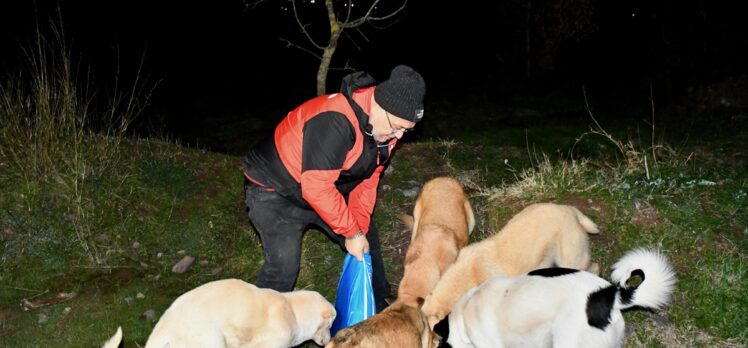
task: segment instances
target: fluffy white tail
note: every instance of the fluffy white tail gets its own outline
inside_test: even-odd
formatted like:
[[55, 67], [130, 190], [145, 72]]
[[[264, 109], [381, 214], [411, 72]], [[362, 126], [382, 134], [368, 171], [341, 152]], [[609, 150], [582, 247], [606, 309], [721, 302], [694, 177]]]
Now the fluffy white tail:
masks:
[[[636, 306], [653, 309], [659, 309], [667, 305], [674, 290], [677, 279], [674, 271], [668, 260], [658, 251], [639, 248], [628, 252], [614, 265], [611, 279], [618, 288], [618, 294], [615, 305], [619, 310]], [[630, 278], [637, 275], [641, 277], [641, 283], [637, 286], [633, 287], [627, 283]]]
[[119, 347], [122, 341], [122, 339], [123, 335], [122, 330], [119, 326], [115, 334], [107, 341], [102, 345], [102, 348], [115, 348]]

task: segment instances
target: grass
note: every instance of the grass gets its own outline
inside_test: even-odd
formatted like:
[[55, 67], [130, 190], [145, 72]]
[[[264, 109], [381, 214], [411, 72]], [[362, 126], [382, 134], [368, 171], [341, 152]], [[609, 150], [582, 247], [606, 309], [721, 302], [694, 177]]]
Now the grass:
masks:
[[[154, 323], [140, 318], [150, 308], [158, 317], [174, 298], [185, 291], [210, 280], [232, 277], [253, 281], [261, 263], [261, 246], [246, 218], [241, 189], [240, 157], [223, 155], [152, 140], [126, 140], [120, 145], [128, 155], [122, 163], [129, 175], [116, 180], [100, 178], [91, 197], [101, 209], [89, 223], [104, 263], [89, 263], [80, 244], [60, 237], [62, 231], [71, 230], [76, 221], [66, 217], [67, 208], [37, 188], [3, 179], [2, 202], [7, 209], [2, 213], [3, 249], [0, 296], [2, 342], [8, 347], [62, 346], [96, 346], [122, 324], [129, 344], [144, 343]], [[525, 148], [476, 145], [471, 141], [423, 141], [405, 144], [393, 159], [392, 168], [383, 180], [375, 219], [381, 231], [390, 281], [396, 286], [401, 273], [402, 259], [407, 248], [407, 235], [394, 217], [410, 210], [415, 199], [404, 194], [429, 178], [442, 175], [456, 176], [466, 186], [478, 214], [478, 227], [474, 242], [496, 232], [510, 216], [527, 204], [540, 201], [554, 201], [577, 205], [604, 228], [603, 235], [592, 237], [593, 254], [607, 275], [613, 262], [630, 248], [644, 245], [660, 247], [674, 262], [680, 278], [674, 302], [663, 314], [672, 324], [661, 327], [647, 312], [633, 311], [625, 314], [633, 333], [627, 340], [628, 346], [744, 346], [747, 340], [748, 299], [746, 295], [746, 211], [748, 186], [744, 167], [721, 168], [713, 165], [710, 156], [693, 155], [689, 161], [665, 158], [647, 181], [643, 167], [630, 168], [627, 161], [604, 165], [593, 160], [572, 161], [540, 155], [529, 159]], [[332, 302], [343, 254], [318, 231], [310, 230], [304, 240], [303, 261], [297, 287], [318, 290]], [[41, 299], [60, 292], [74, 292], [78, 295], [66, 302], [25, 312], [18, 309], [21, 299]], [[187, 254], [198, 259], [186, 274], [173, 274], [170, 267]]]
[[[2, 95], [0, 135], [0, 340], [5, 347], [99, 346], [121, 324], [129, 347], [143, 345], [155, 323], [143, 314], [151, 310], [157, 318], [178, 295], [205, 282], [228, 277], [254, 281], [262, 261], [261, 243], [249, 224], [243, 202], [241, 157], [210, 152], [152, 139], [130, 139], [118, 123], [110, 124], [108, 133], [86, 121], [92, 115], [76, 91], [74, 82], [64, 79], [28, 90], [21, 84], [3, 84]], [[587, 118], [541, 125], [539, 119], [554, 119], [551, 109], [588, 116], [584, 107], [556, 103], [519, 114], [523, 127], [507, 126], [517, 122], [503, 118], [511, 108], [497, 103], [471, 108], [440, 102], [444, 123], [424, 123], [415, 140], [400, 147], [380, 185], [380, 196], [374, 217], [381, 234], [388, 277], [396, 290], [409, 237], [395, 216], [411, 211], [415, 198], [411, 193], [429, 178], [445, 175], [457, 177], [469, 193], [478, 221], [472, 242], [489, 237], [526, 204], [551, 200], [577, 206], [603, 227], [603, 234], [591, 237], [593, 256], [607, 278], [612, 264], [627, 250], [641, 246], [657, 246], [671, 259], [680, 278], [672, 305], [662, 312], [630, 311], [625, 314], [629, 331], [626, 347], [744, 347], [748, 341], [748, 181], [746, 120], [699, 116], [706, 124], [663, 121], [656, 130], [657, 138], [626, 123], [593, 122]], [[316, 290], [333, 302], [344, 254], [319, 231], [309, 230], [305, 235], [302, 262], [297, 287]], [[76, 294], [68, 301], [25, 311], [20, 309], [21, 300], [38, 301], [63, 292]], [[187, 254], [197, 259], [187, 273], [175, 274], [170, 268]], [[683, 140], [694, 128], [705, 134], [719, 134]], [[38, 107], [23, 108], [24, 100], [34, 100]]]

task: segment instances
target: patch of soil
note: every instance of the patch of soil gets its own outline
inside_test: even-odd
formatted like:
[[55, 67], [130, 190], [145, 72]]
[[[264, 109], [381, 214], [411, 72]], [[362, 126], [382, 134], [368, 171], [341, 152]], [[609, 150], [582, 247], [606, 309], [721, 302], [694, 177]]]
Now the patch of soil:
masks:
[[746, 227], [744, 226], [740, 226], [740, 224], [736, 223], [731, 223], [727, 230], [727, 234], [738, 240], [743, 241], [745, 241], [748, 237], [748, 235], [746, 235]]
[[745, 239], [742, 230], [738, 230], [734, 225], [730, 225], [727, 230], [717, 234], [714, 239], [714, 244], [717, 249], [726, 254], [738, 254], [740, 251], [739, 247], [730, 239], [730, 237], [735, 238], [740, 241]]
[[[209, 166], [201, 166], [193, 167], [195, 170], [195, 183], [201, 186], [200, 191], [193, 193], [186, 199], [182, 200], [181, 204], [177, 205], [172, 213], [175, 218], [185, 220], [191, 217], [197, 209], [203, 206], [205, 201], [212, 199], [220, 194], [227, 189], [221, 182], [222, 178], [215, 178], [222, 175], [217, 173], [224, 170], [229, 171], [233, 170], [237, 179], [232, 183], [232, 187], [228, 188], [233, 191], [237, 199], [237, 203], [241, 202], [241, 206], [238, 212], [245, 212], [246, 208], [243, 203], [244, 197], [244, 188], [242, 182], [242, 167], [224, 159], [220, 163], [217, 168]], [[196, 159], [200, 159], [201, 155], [197, 154], [186, 155], [181, 153], [176, 156], [182, 162], [193, 163]]]
[[69, 290], [75, 288], [80, 284], [97, 284], [97, 286], [104, 284], [115, 286], [121, 284], [125, 284], [137, 279], [143, 278], [143, 272], [137, 268], [133, 267], [119, 267], [117, 268], [106, 268], [86, 269], [76, 273], [62, 274], [57, 274], [50, 279], [49, 287], [55, 291], [71, 291]]
[[598, 234], [589, 235], [591, 242], [604, 247], [605, 250], [610, 249], [617, 241], [614, 235], [603, 230], [602, 225], [604, 221], [615, 221], [617, 217], [617, 213], [616, 209], [599, 203], [589, 198], [586, 198], [571, 195], [563, 197], [560, 201], [561, 203], [577, 207], [580, 211], [592, 219], [598, 226], [601, 232]]
[[[560, 201], [561, 203], [574, 206], [576, 207], [586, 215], [595, 215], [600, 216], [602, 220], [606, 216], [611, 215], [611, 209], [589, 198], [584, 198], [571, 195], [563, 197]], [[606, 220], [614, 220], [615, 216], [612, 218], [604, 219]], [[615, 212], [613, 209], [612, 213], [615, 214]], [[590, 213], [594, 211], [594, 214]]]
[[634, 202], [634, 206], [636, 211], [635, 215], [630, 222], [634, 225], [640, 228], [645, 228], [650, 227], [655, 225], [659, 222], [660, 218], [658, 210], [655, 208], [648, 202], [636, 199]]
[[[689, 252], [688, 253], [689, 256], [693, 261], [695, 263], [699, 262], [702, 258], [702, 256], [704, 252], [705, 246], [702, 244], [697, 244], [696, 247]], [[679, 269], [676, 266], [676, 270], [679, 272], [683, 272], [683, 270]]]
[[14, 240], [17, 236], [17, 235], [14, 231], [7, 227], [5, 228], [0, 229], [0, 242], [4, 242]]
[[10, 323], [19, 321], [18, 320], [19, 315], [17, 311], [11, 309], [5, 308], [0, 307], [0, 338], [11, 335], [14, 331]]
[[511, 212], [508, 215], [503, 217], [502, 221], [495, 221], [499, 223], [496, 224], [497, 228], [501, 228], [515, 215], [527, 206], [529, 204], [519, 199], [510, 197], [499, 200], [493, 203], [489, 203], [488, 206], [493, 206], [497, 203], [501, 205]]

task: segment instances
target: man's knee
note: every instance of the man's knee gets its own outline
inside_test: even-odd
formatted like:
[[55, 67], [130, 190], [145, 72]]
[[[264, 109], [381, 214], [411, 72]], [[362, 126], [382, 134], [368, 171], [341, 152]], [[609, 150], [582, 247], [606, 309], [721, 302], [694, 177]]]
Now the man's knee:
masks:
[[264, 246], [265, 259], [265, 263], [269, 264], [280, 272], [295, 272], [300, 266], [300, 245], [291, 244], [291, 243], [284, 245], [278, 245], [278, 243], [267, 243], [269, 244]]
[[266, 259], [262, 267], [256, 284], [258, 287], [269, 288], [283, 292], [292, 290], [299, 270], [299, 262], [294, 262], [288, 259], [280, 259], [270, 260]]

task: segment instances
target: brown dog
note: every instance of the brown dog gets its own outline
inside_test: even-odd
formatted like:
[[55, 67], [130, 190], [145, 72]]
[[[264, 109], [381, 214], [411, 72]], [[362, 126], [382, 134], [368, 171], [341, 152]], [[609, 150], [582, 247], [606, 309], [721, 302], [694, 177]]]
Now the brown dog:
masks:
[[[454, 179], [446, 177], [438, 177], [427, 182], [422, 189], [414, 207], [413, 216], [411, 242], [406, 255], [404, 267], [404, 273], [398, 291], [398, 299], [413, 307], [420, 307], [417, 303], [418, 298], [423, 299], [431, 292], [442, 275], [456, 260], [459, 252], [466, 244], [475, 224], [474, 214], [471, 205], [460, 184]], [[408, 225], [408, 217], [400, 217]]]
[[[146, 344], [146, 348], [179, 347], [269, 347], [282, 348], [295, 346], [310, 339], [321, 345], [328, 343], [330, 338], [330, 328], [335, 316], [335, 307], [317, 292], [302, 290], [283, 293], [268, 289], [263, 289], [237, 279], [225, 279], [207, 283], [185, 293], [177, 298], [162, 316], [154, 328]], [[117, 347], [122, 336], [120, 330], [104, 347]]]
[[472, 208], [460, 184], [454, 178], [440, 177], [428, 181], [423, 187], [415, 205], [413, 216], [401, 216], [402, 221], [412, 230], [411, 242], [407, 252], [404, 267], [404, 273], [398, 292], [398, 299], [382, 312], [358, 324], [339, 331], [326, 348], [361, 347], [419, 347], [428, 348], [434, 346], [432, 333], [421, 310], [425, 296], [429, 294], [447, 268], [456, 260], [459, 250], [467, 244], [468, 237], [475, 224]]
[[417, 347], [428, 348], [433, 347], [433, 340], [430, 335], [425, 317], [419, 308], [424, 301], [420, 298], [419, 307], [412, 307], [399, 300], [395, 301], [383, 311], [370, 318], [358, 324], [339, 331], [325, 348], [348, 348], [355, 347], [368, 348], [391, 347]]
[[599, 269], [597, 264], [590, 264], [590, 257], [588, 233], [594, 234], [599, 232], [596, 224], [574, 207], [549, 203], [541, 203], [528, 206], [510, 220], [503, 229], [493, 236], [477, 243], [472, 244], [462, 249], [454, 265], [450, 267], [427, 298], [422, 308], [431, 329], [449, 313], [453, 305], [470, 289], [497, 275], [513, 276], [529, 272], [536, 269], [554, 266], [576, 269], [588, 270], [593, 273], [598, 273]]

